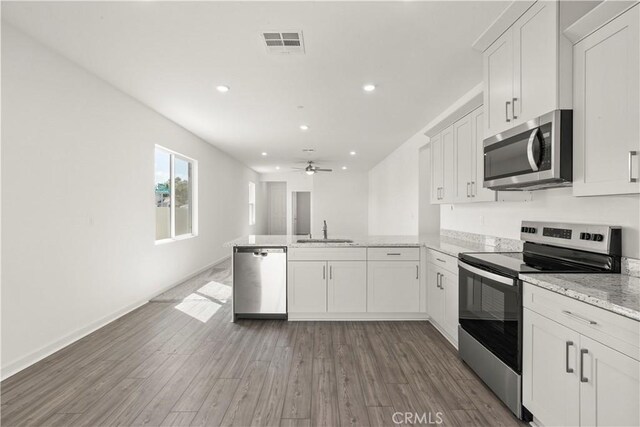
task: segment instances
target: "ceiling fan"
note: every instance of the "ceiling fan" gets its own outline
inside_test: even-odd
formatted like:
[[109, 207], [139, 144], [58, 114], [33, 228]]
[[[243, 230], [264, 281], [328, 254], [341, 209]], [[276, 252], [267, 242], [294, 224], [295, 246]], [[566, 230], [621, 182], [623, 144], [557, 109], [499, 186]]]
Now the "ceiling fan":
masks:
[[332, 169], [320, 168], [319, 167], [314, 165], [315, 162], [308, 160], [307, 163], [306, 167], [302, 168], [293, 168], [299, 170], [304, 170], [306, 174], [311, 175], [315, 174], [317, 172], [332, 172]]

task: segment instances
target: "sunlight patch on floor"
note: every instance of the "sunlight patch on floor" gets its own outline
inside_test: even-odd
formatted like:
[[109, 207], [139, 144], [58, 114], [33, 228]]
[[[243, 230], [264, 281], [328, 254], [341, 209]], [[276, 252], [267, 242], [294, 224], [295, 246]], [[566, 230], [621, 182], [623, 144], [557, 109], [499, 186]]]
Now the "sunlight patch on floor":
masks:
[[217, 312], [221, 305], [215, 302], [207, 300], [203, 300], [202, 297], [198, 298], [196, 294], [191, 294], [183, 301], [174, 307], [175, 308], [192, 317], [204, 323], [205, 323]]
[[198, 293], [225, 303], [229, 300], [232, 294], [232, 288], [229, 286], [219, 282], [214, 281], [210, 281], [200, 288], [197, 292]]

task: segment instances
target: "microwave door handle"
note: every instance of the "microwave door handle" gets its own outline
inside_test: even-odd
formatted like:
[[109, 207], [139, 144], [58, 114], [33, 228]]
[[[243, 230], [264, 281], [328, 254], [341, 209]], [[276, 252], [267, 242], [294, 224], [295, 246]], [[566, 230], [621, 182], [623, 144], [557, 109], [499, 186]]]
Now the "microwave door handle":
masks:
[[537, 135], [538, 131], [538, 127], [532, 131], [532, 132], [529, 138], [527, 146], [527, 156], [529, 164], [534, 172], [537, 172], [539, 169], [538, 165], [535, 159], [534, 158], [533, 145], [536, 140]]
[[463, 269], [469, 272], [496, 282], [510, 286], [515, 286], [515, 280], [511, 278], [493, 273], [474, 267], [459, 260], [458, 262], [458, 266]]

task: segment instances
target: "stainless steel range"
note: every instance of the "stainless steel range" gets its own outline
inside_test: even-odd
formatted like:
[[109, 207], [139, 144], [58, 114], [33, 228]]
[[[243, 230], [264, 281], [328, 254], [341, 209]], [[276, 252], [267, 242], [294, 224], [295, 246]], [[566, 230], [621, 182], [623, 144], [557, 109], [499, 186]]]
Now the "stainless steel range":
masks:
[[621, 228], [603, 225], [573, 224], [523, 221], [521, 229], [521, 239], [525, 241], [523, 252], [501, 253], [466, 253], [459, 256], [459, 353], [461, 357], [511, 410], [518, 418], [528, 420], [531, 416], [522, 405], [521, 395], [522, 351], [522, 283], [518, 277], [519, 273], [576, 273], [580, 272], [603, 273], [619, 273], [621, 258]]

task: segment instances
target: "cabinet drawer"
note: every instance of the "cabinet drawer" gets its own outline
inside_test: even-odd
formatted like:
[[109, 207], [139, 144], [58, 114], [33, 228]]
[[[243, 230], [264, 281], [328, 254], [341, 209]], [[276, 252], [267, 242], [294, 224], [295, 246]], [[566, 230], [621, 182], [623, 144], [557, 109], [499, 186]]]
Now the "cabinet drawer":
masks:
[[523, 292], [523, 306], [546, 317], [570, 328], [586, 336], [602, 343], [637, 360], [640, 360], [640, 322], [628, 318], [548, 290], [525, 282]]
[[355, 248], [351, 247], [339, 248], [328, 248], [290, 248], [288, 254], [288, 261], [330, 261], [334, 260], [339, 261], [366, 261], [367, 257], [367, 248]]
[[374, 248], [368, 248], [368, 260], [373, 261], [391, 261], [395, 260], [410, 261], [419, 261], [420, 257], [420, 248], [416, 247], [376, 247]]
[[429, 249], [427, 256], [427, 261], [431, 263], [447, 270], [457, 275], [458, 271], [457, 258], [442, 253], [434, 250]]

